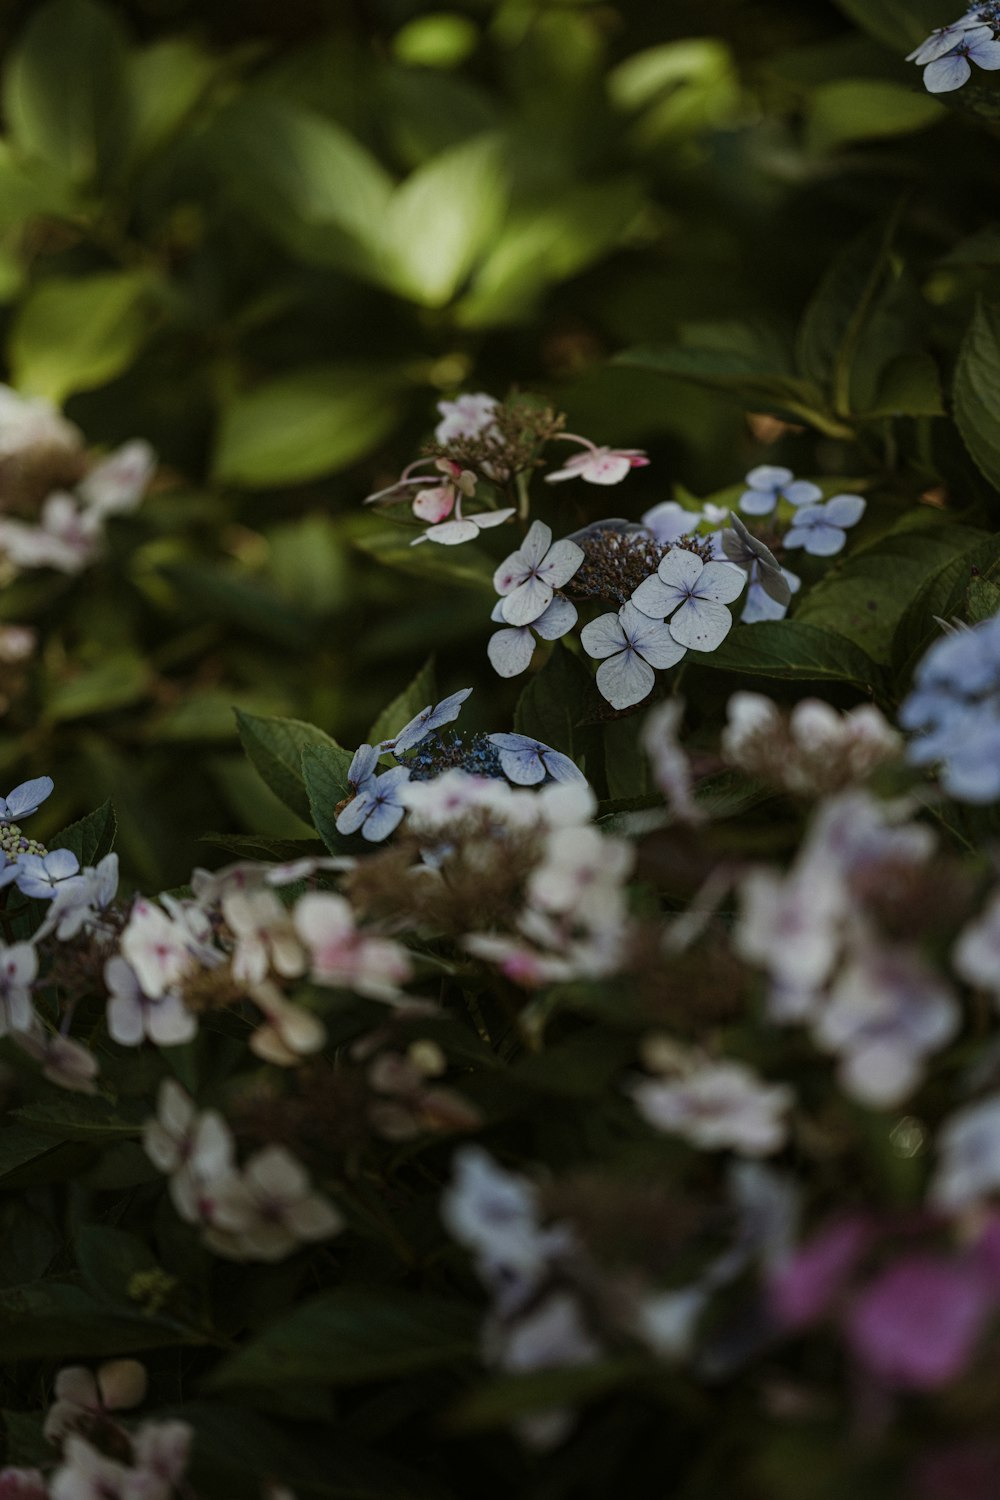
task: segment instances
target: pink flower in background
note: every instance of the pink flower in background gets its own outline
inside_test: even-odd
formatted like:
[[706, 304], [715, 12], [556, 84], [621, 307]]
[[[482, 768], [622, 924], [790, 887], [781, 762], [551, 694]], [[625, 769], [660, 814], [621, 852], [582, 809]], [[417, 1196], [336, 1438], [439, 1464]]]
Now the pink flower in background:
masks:
[[846, 1321], [847, 1338], [860, 1362], [887, 1384], [914, 1389], [933, 1389], [957, 1379], [967, 1367], [984, 1324], [993, 1310], [995, 1297], [977, 1263], [916, 1253], [889, 1267], [864, 1289], [851, 1310]]
[[805, 1327], [823, 1317], [843, 1291], [862, 1257], [873, 1242], [875, 1231], [869, 1220], [859, 1215], [834, 1221], [800, 1247], [776, 1275], [769, 1292], [770, 1303], [780, 1322], [789, 1329]]
[[643, 450], [633, 449], [614, 449], [607, 446], [598, 446], [583, 437], [571, 434], [558, 434], [559, 440], [574, 442], [581, 446], [582, 451], [569, 459], [562, 468], [545, 475], [547, 483], [556, 483], [579, 477], [589, 483], [607, 486], [619, 483], [626, 478], [632, 468], [647, 466], [650, 461]]

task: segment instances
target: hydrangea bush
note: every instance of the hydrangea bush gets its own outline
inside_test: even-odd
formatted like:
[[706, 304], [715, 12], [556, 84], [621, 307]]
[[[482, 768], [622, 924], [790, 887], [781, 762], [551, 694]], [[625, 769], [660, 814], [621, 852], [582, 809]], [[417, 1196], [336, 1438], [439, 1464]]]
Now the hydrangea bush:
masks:
[[[9, 384], [0, 388], [0, 689], [13, 724], [0, 799], [0, 1500], [598, 1500], [612, 1493], [738, 1500], [995, 1500], [1000, 1480], [995, 1367], [1000, 1317], [1000, 609], [997, 232], [990, 223], [995, 7], [952, 21], [934, 1], [850, 0], [812, 22], [763, 6], [788, 52], [763, 59], [758, 28], [721, 6], [723, 41], [694, 35], [688, 7], [607, 67], [604, 8], [536, 6], [409, 17], [375, 6], [384, 35], [369, 56], [348, 24], [314, 51], [271, 43], [225, 58], [182, 38], [134, 41], [92, 0], [55, 0], [32, 15], [5, 62], [0, 246], [10, 259]], [[774, 207], [796, 173], [857, 224], [754, 302], [697, 273], [661, 324], [654, 292], [679, 272], [665, 207], [684, 198], [701, 252], [729, 243], [731, 214]], [[171, 434], [164, 393], [199, 327], [218, 414], [211, 462]], [[356, 368], [295, 366], [328, 294], [344, 319], [379, 306], [392, 335]], [[149, 716], [116, 686], [123, 662], [151, 655], [159, 701]], [[351, 604], [298, 610], [297, 593], [349, 587], [330, 558], [349, 547], [361, 581]], [[213, 752], [183, 716], [207, 697], [237, 710]], [[374, 132], [336, 62], [393, 104]], [[575, 299], [610, 319], [597, 355], [566, 312]], [[880, 184], [903, 160], [914, 195], [884, 214]], [[143, 845], [145, 795], [152, 827], [182, 826], [165, 859]], [[572, 200], [546, 197], [568, 161], [581, 169]], [[475, 71], [486, 43], [512, 75], [500, 84]], [[96, 762], [111, 796], [76, 814]], [[941, 163], [982, 180], [971, 208]], [[616, 220], [612, 166], [636, 168]], [[111, 421], [116, 381], [146, 393]], [[626, 281], [641, 268], [640, 311], [624, 312]], [[542, 358], [561, 328], [576, 354]], [[194, 317], [226, 285], [235, 305]], [[174, 866], [200, 834], [203, 857]]]

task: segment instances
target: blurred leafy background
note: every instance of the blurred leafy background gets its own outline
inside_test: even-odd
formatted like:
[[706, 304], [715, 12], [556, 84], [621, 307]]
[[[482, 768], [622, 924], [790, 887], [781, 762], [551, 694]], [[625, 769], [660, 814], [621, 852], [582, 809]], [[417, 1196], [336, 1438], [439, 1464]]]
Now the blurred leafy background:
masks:
[[[48, 0], [5, 10], [0, 151], [0, 344], [9, 382], [59, 402], [98, 447], [148, 437], [164, 466], [152, 496], [114, 527], [105, 559], [78, 578], [27, 572], [0, 589], [0, 619], [40, 628], [40, 663], [0, 724], [0, 780], [50, 772], [57, 780], [48, 820], [54, 828], [113, 794], [128, 875], [148, 886], [176, 883], [211, 853], [196, 835], [208, 829], [294, 835], [307, 831], [268, 792], [240, 753], [232, 708], [308, 719], [350, 745], [433, 651], [443, 688], [490, 683], [469, 719], [506, 729], [515, 689], [496, 683], [484, 659], [490, 558], [509, 550], [507, 533], [476, 549], [416, 549], [359, 506], [364, 494], [392, 480], [433, 428], [435, 401], [461, 390], [541, 389], [593, 440], [648, 447], [655, 464], [629, 482], [630, 515], [668, 496], [676, 482], [701, 496], [734, 484], [751, 462], [787, 461], [807, 472], [883, 473], [899, 495], [917, 496], [947, 472], [975, 520], [997, 496], [940, 415], [964, 328], [1000, 260], [989, 79], [944, 104], [925, 95], [904, 53], [956, 8], [933, 0], [673, 0], [667, 5], [551, 0], [472, 0], [442, 8], [412, 1]], [[889, 272], [846, 368], [831, 357], [824, 317], [837, 298], [856, 307], [875, 264]], [[602, 513], [595, 494], [558, 497], [564, 532]], [[748, 411], [774, 414], [798, 426], [747, 421]]]

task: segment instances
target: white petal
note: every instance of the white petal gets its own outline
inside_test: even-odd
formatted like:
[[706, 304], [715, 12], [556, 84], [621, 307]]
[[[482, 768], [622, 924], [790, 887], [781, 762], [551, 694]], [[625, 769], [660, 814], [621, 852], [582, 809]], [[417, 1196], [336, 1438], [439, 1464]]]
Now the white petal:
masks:
[[442, 523], [441, 525], [432, 526], [410, 545], [415, 545], [422, 541], [429, 541], [444, 545], [456, 545], [476, 539], [479, 530], [473, 520], [462, 520]]
[[489, 529], [501, 525], [516, 513], [514, 507], [493, 511], [484, 511], [470, 518], [477, 530]]
[[539, 618], [533, 622], [532, 628], [543, 640], [552, 640], [560, 638], [573, 628], [578, 618], [578, 612], [575, 606], [567, 599], [557, 596]]
[[700, 557], [685, 549], [673, 547], [660, 562], [657, 572], [660, 579], [665, 585], [689, 589], [695, 585], [705, 566]]
[[526, 626], [537, 620], [547, 609], [553, 598], [553, 588], [540, 577], [531, 576], [506, 597], [504, 604], [504, 618], [511, 626]]
[[649, 622], [648, 626], [632, 636], [634, 648], [652, 667], [663, 670], [670, 668], [677, 664], [686, 653], [685, 646], [677, 641], [666, 624]]
[[601, 485], [614, 485], [625, 479], [630, 471], [632, 466], [628, 458], [612, 454], [593, 456], [590, 462], [583, 466], [580, 477], [590, 483]]
[[576, 543], [568, 539], [563, 539], [552, 545], [539, 570], [541, 577], [554, 588], [562, 587], [577, 571], [584, 558], [584, 552]]
[[604, 698], [616, 709], [624, 709], [642, 701], [650, 692], [655, 682], [654, 670], [633, 651], [626, 649], [602, 662], [597, 672], [597, 685]]
[[683, 645], [695, 650], [713, 651], [722, 643], [732, 626], [733, 616], [725, 605], [714, 601], [692, 597], [671, 619], [669, 629], [674, 638]]
[[536, 520], [532, 524], [519, 549], [521, 555], [528, 567], [535, 567], [542, 562], [552, 545], [552, 533], [550, 528], [543, 522]]
[[535, 647], [535, 641], [531, 631], [528, 627], [499, 630], [492, 635], [487, 646], [487, 655], [495, 671], [503, 678], [511, 678], [524, 672], [530, 663]]
[[633, 593], [629, 602], [637, 609], [652, 620], [663, 620], [678, 604], [682, 596], [674, 586], [665, 585], [655, 573], [640, 583]]
[[698, 581], [697, 588], [698, 597], [722, 603], [731, 603], [741, 594], [746, 580], [742, 571], [736, 571], [730, 564], [713, 562], [706, 565]]
[[923, 82], [927, 91], [935, 94], [953, 91], [966, 83], [971, 74], [971, 68], [967, 59], [960, 55], [949, 55], [929, 63], [923, 72]]
[[618, 615], [609, 613], [591, 622], [582, 629], [580, 640], [588, 655], [596, 659], [607, 658], [623, 650], [627, 643], [621, 620]]

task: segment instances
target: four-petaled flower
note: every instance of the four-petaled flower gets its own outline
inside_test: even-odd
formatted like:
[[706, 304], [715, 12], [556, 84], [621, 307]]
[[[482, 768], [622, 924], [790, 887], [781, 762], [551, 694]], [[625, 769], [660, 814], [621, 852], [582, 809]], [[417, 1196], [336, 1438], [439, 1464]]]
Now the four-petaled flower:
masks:
[[[487, 645], [487, 656], [500, 677], [509, 678], [519, 675], [526, 670], [533, 656], [536, 644], [535, 635], [544, 640], [556, 640], [567, 634], [577, 622], [578, 612], [572, 602], [557, 594], [538, 618], [532, 621], [530, 626], [508, 627], [494, 632]], [[504, 608], [507, 600], [499, 599], [490, 618], [497, 623], [505, 623]]]
[[[944, 54], [933, 57], [924, 68], [923, 79], [925, 88], [932, 93], [950, 92], [963, 86], [971, 75], [973, 62], [986, 71], [1000, 70], [1000, 41], [995, 39], [992, 27], [988, 25], [975, 25], [965, 30], [961, 38]], [[928, 47], [930, 40], [921, 51]]]
[[518, 785], [535, 785], [549, 778], [558, 782], [574, 782], [587, 780], [569, 757], [530, 737], [514, 733], [490, 734], [489, 741], [498, 749], [501, 768], [509, 780]]
[[589, 483], [605, 486], [621, 483], [632, 468], [647, 466], [650, 462], [643, 449], [616, 449], [605, 446], [597, 446], [585, 438], [570, 434], [558, 434], [558, 440], [576, 442], [583, 450], [566, 461], [562, 468], [545, 475], [547, 483], [556, 483], [579, 477]]
[[846, 529], [855, 525], [861, 518], [866, 508], [866, 501], [860, 496], [840, 494], [822, 504], [812, 505], [799, 511], [793, 525], [785, 535], [784, 544], [788, 549], [802, 547], [811, 555], [822, 557], [832, 556], [842, 549], [846, 541]]
[[588, 624], [581, 633], [581, 642], [589, 656], [602, 661], [596, 675], [597, 686], [604, 697], [615, 709], [624, 709], [642, 701], [652, 690], [655, 680], [654, 668], [665, 669], [675, 665], [686, 655], [686, 648], [675, 639], [666, 625], [651, 618], [630, 603], [626, 603], [617, 614], [606, 614]]
[[644, 580], [632, 595], [632, 604], [649, 618], [662, 620], [669, 615], [669, 633], [680, 646], [701, 651], [713, 651], [720, 645], [732, 627], [733, 616], [726, 606], [736, 599], [743, 590], [745, 579], [742, 573], [728, 563], [716, 562], [705, 563], [697, 554], [674, 546], [661, 561], [655, 574]]
[[337, 832], [348, 835], [358, 832], [369, 842], [380, 842], [389, 836], [402, 820], [405, 809], [398, 796], [400, 787], [410, 779], [410, 769], [397, 765], [377, 776], [371, 775], [336, 817]]
[[762, 516], [771, 514], [782, 499], [796, 507], [813, 503], [822, 499], [822, 490], [811, 481], [795, 480], [793, 472], [785, 467], [762, 465], [751, 470], [745, 477], [747, 488], [740, 497], [739, 508], [746, 514]]
[[473, 691], [470, 687], [456, 691], [435, 705], [428, 705], [410, 720], [396, 735], [381, 742], [380, 749], [390, 749], [398, 756], [413, 748], [429, 735], [446, 724], [452, 722], [458, 717], [461, 707]]
[[551, 528], [539, 521], [534, 521], [519, 549], [501, 564], [494, 574], [494, 588], [503, 598], [503, 617], [507, 624], [516, 627], [530, 625], [544, 613], [553, 601], [555, 590], [566, 584], [577, 571], [585, 556], [583, 550], [568, 538], [553, 543]]

